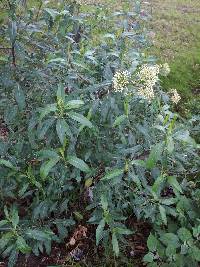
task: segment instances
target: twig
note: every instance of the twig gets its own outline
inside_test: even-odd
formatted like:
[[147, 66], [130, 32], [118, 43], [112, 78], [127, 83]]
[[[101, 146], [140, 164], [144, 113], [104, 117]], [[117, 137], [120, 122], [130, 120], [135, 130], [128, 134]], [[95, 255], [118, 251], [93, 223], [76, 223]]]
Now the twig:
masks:
[[40, 5], [38, 9], [38, 11], [36, 15], [35, 20], [36, 22], [38, 20], [39, 14], [43, 4], [41, 0]]
[[9, 47], [0, 47], [0, 50], [11, 50], [13, 48]]
[[15, 50], [15, 46], [13, 42], [12, 49], [12, 63], [15, 68], [16, 66], [16, 61]]

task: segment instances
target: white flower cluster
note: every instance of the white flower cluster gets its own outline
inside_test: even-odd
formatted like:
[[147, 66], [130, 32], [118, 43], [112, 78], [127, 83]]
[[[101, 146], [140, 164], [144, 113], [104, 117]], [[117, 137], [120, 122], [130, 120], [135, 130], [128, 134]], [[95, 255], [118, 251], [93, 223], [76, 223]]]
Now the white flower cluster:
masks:
[[171, 99], [171, 100], [174, 104], [178, 104], [178, 103], [181, 99], [181, 97], [178, 93], [176, 89], [171, 89], [170, 93]]
[[149, 100], [150, 100], [155, 97], [154, 91], [154, 87], [159, 78], [158, 78], [160, 67], [159, 65], [150, 66], [146, 64], [144, 64], [141, 68], [137, 76], [138, 76], [139, 80], [139, 84], [140, 88], [138, 90], [138, 94], [143, 97]]
[[122, 92], [127, 90], [127, 86], [129, 85], [130, 81], [130, 74], [127, 70], [125, 71], [120, 71], [116, 72], [113, 78], [113, 85], [114, 91]]
[[155, 97], [154, 91], [152, 87], [140, 87], [142, 88], [138, 89], [138, 95], [139, 95], [150, 101], [151, 100]]
[[143, 83], [154, 86], [158, 80], [158, 75], [160, 70], [160, 66], [158, 65], [151, 66], [147, 64], [144, 64], [141, 68], [138, 74], [140, 81]]
[[164, 63], [163, 65], [160, 65], [160, 74], [165, 77], [169, 75], [170, 71], [170, 68], [168, 63]]
[[[138, 72], [136, 76], [136, 80], [132, 82], [138, 88], [136, 93], [149, 101], [150, 101], [155, 97], [155, 93], [154, 88], [156, 84], [159, 80], [159, 74], [163, 76], [167, 76], [170, 72], [170, 68], [168, 64], [169, 63], [165, 63], [161, 65], [155, 64], [157, 65], [150, 65], [146, 64], [142, 65]], [[113, 87], [114, 91], [119, 92], [123, 92], [126, 96], [127, 94], [132, 95], [131, 90], [129, 93], [128, 90], [128, 86], [130, 83], [131, 74], [126, 70], [124, 71], [117, 71], [114, 76], [113, 79]], [[176, 89], [172, 89], [170, 93], [170, 97], [172, 102], [176, 104], [180, 101], [181, 98]]]

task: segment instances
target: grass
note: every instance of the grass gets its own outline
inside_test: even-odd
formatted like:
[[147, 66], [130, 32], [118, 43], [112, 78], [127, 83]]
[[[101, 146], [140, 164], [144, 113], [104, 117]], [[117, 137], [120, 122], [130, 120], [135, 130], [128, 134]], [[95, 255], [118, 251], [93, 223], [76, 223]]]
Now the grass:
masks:
[[192, 112], [200, 112], [200, 104], [199, 100], [200, 86], [200, 17], [200, 0], [152, 0], [152, 24], [151, 22], [152, 30], [156, 33], [153, 48], [151, 51], [152, 54], [156, 55], [160, 62], [168, 62], [171, 68], [171, 74], [166, 78], [162, 82], [165, 89], [176, 88], [180, 93], [187, 108], [188, 106]]

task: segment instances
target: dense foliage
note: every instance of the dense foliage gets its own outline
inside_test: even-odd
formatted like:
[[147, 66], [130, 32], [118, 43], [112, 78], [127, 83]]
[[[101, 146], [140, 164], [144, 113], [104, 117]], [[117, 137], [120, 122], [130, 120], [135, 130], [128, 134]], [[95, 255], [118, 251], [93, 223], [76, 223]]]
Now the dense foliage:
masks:
[[199, 219], [200, 195], [198, 172], [198, 146], [195, 141], [195, 137], [199, 131], [196, 118], [186, 121], [173, 111], [173, 106], [180, 101], [174, 90], [173, 96], [165, 94], [159, 84], [159, 79], [164, 70], [162, 66], [156, 65], [152, 58], [148, 58], [142, 52], [147, 43], [144, 24], [147, 18], [137, 0], [133, 12], [124, 11], [110, 14], [102, 7], [97, 8], [94, 13], [88, 16], [81, 9], [81, 5], [68, 1], [57, 4], [39, 2], [33, 5], [27, 1], [10, 0], [2, 3], [1, 29], [3, 47], [0, 59], [0, 112], [1, 118], [0, 135], [0, 195], [1, 199], [0, 208], [0, 249], [2, 258], [9, 258], [7, 266], [15, 266], [19, 253], [28, 254], [32, 252], [36, 255], [44, 252], [50, 255], [53, 242], [64, 242], [79, 221], [83, 221], [85, 226], [92, 224], [96, 227], [96, 247], [103, 244], [105, 253], [111, 248], [117, 257], [121, 257], [129, 246], [127, 237], [134, 234], [134, 229], [127, 228], [127, 219], [131, 217], [141, 221], [148, 222], [152, 230], [147, 241], [148, 251], [143, 260], [149, 267], [164, 266], [197, 266], [200, 259], [200, 223]]

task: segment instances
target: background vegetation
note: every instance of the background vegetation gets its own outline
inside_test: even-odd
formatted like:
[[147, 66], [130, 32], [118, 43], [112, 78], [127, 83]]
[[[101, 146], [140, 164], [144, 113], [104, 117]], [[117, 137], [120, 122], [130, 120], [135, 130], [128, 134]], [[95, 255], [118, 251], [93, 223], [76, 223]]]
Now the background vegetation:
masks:
[[156, 55], [160, 62], [170, 62], [171, 74], [163, 80], [163, 85], [165, 89], [172, 88], [177, 88], [186, 102], [186, 109], [191, 109], [193, 113], [199, 114], [199, 96], [200, 80], [199, 76], [200, 70], [200, 32], [199, 34], [200, 26], [199, 20], [200, 4], [198, 0], [191, 1], [183, 0], [171, 1], [169, 0], [163, 1], [156, 0], [151, 2], [152, 8], [152, 29], [155, 34], [154, 42], [154, 49], [150, 52]]

